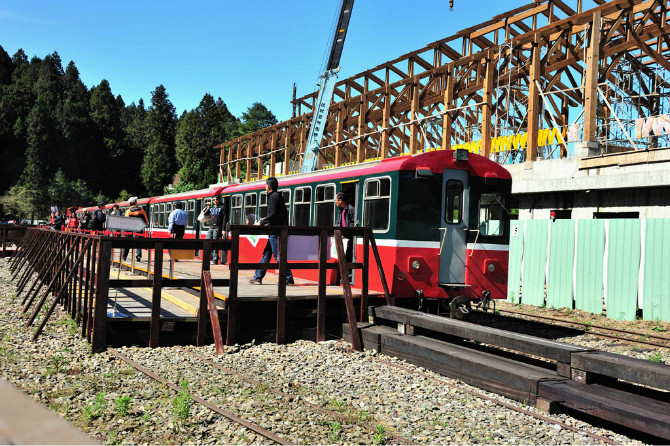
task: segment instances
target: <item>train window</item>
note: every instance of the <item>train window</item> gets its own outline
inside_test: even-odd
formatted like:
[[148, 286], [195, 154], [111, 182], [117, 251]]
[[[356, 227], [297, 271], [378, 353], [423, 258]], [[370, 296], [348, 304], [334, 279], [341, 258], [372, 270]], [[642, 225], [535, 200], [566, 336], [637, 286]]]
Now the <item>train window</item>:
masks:
[[265, 191], [260, 193], [259, 201], [259, 205], [258, 209], [259, 219], [261, 219], [267, 216], [268, 207], [267, 202], [267, 191], [266, 193]]
[[256, 220], [256, 208], [257, 196], [255, 193], [245, 194], [244, 201], [244, 207], [245, 223], [248, 225], [253, 225]]
[[293, 219], [293, 225], [298, 226], [310, 226], [311, 191], [311, 187], [295, 188], [294, 204], [293, 205], [294, 212]]
[[166, 204], [163, 203], [159, 204], [159, 213], [158, 211], [159, 217], [159, 221], [158, 226], [160, 227], [164, 227], [164, 221], [165, 223], [164, 215], [165, 205]]
[[230, 220], [232, 224], [239, 225], [243, 224], [242, 195], [233, 195], [231, 199], [232, 214]]
[[375, 178], [366, 180], [364, 186], [363, 209], [363, 225], [372, 227], [376, 231], [387, 231], [389, 227], [390, 215], [390, 190], [391, 180], [387, 176], [386, 178]]
[[335, 185], [320, 185], [316, 187], [315, 194], [315, 215], [314, 222], [315, 226], [332, 226], [334, 219], [334, 212], [335, 204], [334, 200], [335, 194]]
[[278, 190], [279, 193], [281, 193], [285, 203], [289, 222], [291, 221], [291, 210], [290, 212], [291, 206], [290, 208], [291, 200], [291, 191], [287, 189], [282, 189], [284, 190]]
[[[211, 197], [207, 197], [202, 199], [202, 208], [200, 208], [204, 210], [206, 206], [211, 206], [212, 201]], [[200, 228], [203, 230], [208, 230], [209, 226], [209, 221], [205, 221], [201, 222], [202, 227]]]
[[482, 194], [479, 207], [479, 227], [480, 235], [485, 236], [499, 236], [503, 235], [503, 219], [504, 205], [502, 195], [497, 193], [493, 193], [489, 194]]
[[189, 200], [187, 203], [187, 216], [188, 214], [187, 228], [193, 228], [195, 219], [195, 200]]
[[166, 203], [165, 208], [165, 225], [166, 227], [169, 226], [169, 216], [173, 209], [173, 203]]
[[446, 184], [445, 197], [446, 202], [445, 205], [445, 221], [449, 224], [456, 224], [461, 222], [462, 216], [463, 187], [463, 183], [458, 180], [449, 179]]
[[154, 227], [158, 227], [158, 204], [153, 204], [155, 205], [151, 205], [151, 215], [152, 223]]

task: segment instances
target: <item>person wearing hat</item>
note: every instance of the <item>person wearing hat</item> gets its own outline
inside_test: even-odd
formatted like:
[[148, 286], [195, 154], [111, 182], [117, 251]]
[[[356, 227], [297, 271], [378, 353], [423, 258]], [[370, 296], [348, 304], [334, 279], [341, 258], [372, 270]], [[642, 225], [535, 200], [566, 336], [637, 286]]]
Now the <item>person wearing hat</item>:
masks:
[[[130, 197], [129, 202], [130, 206], [126, 212], [126, 217], [138, 218], [143, 220], [145, 224], [148, 224], [148, 218], [146, 213], [142, 207], [137, 204], [137, 197]], [[123, 248], [123, 258], [124, 262], [127, 259], [129, 248]], [[139, 261], [141, 260], [141, 249], [136, 250], [136, 260]]]

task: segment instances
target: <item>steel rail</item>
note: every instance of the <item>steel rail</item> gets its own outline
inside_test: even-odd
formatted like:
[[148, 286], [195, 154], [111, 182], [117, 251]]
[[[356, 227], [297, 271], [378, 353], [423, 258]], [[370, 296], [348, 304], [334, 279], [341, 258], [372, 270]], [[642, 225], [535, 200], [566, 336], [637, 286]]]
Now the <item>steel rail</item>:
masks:
[[[670, 338], [638, 332], [613, 328], [581, 322], [548, 316], [537, 315], [511, 310], [497, 310], [503, 313], [511, 314], [555, 322], [582, 327], [586, 333], [592, 334], [598, 336], [642, 344], [657, 347], [666, 348], [670, 348]], [[609, 335], [605, 333], [598, 333], [590, 330], [593, 329], [601, 330], [624, 334], [630, 336], [639, 336], [647, 339], [651, 338], [665, 343], [652, 342], [650, 341], [626, 338], [614, 335]]]
[[[177, 345], [176, 349], [200, 360], [218, 369], [226, 372], [239, 378], [255, 385], [263, 385], [271, 392], [281, 396], [290, 402], [295, 401], [299, 398], [291, 395], [267, 385], [267, 384], [245, 376], [234, 370], [228, 368], [206, 358], [196, 353], [187, 350]], [[316, 411], [342, 419], [356, 424], [363, 427], [368, 428], [373, 431], [377, 428], [374, 425], [360, 421], [352, 417], [345, 417], [342, 413], [329, 410], [302, 399], [305, 404]], [[413, 445], [420, 445], [407, 438], [391, 433], [390, 438], [398, 441], [402, 444]]]
[[[286, 445], [295, 444], [292, 442], [288, 441], [265, 429], [215, 405], [204, 399], [191, 394], [193, 400], [213, 411], [261, 435], [279, 444]], [[116, 357], [129, 364], [141, 372], [159, 382], [169, 387], [179, 393], [182, 389], [172, 383], [168, 382], [160, 376], [149, 369], [137, 363], [113, 348], [106, 349]]]
[[[492, 402], [509, 409], [532, 417], [546, 422], [558, 425], [567, 430], [593, 438], [603, 442], [607, 444], [620, 446], [622, 444], [605, 437], [574, 427], [559, 420], [535, 413], [515, 406], [505, 402], [462, 387], [459, 389], [469, 394]], [[434, 381], [447, 386], [452, 384], [423, 372], [419, 372], [403, 366], [378, 358], [378, 361], [385, 364], [399, 369]]]

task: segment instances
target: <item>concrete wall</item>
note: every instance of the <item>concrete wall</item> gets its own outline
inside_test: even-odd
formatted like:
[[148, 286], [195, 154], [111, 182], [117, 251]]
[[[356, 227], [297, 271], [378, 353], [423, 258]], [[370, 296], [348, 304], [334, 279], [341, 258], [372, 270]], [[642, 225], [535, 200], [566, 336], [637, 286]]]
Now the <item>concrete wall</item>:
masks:
[[640, 218], [670, 218], [670, 149], [665, 148], [585, 158], [578, 157], [528, 162], [522, 164], [505, 166], [511, 172], [513, 180], [512, 192], [519, 204], [519, 219], [549, 219], [551, 210], [572, 209], [571, 219], [591, 219], [596, 212], [638, 212]]

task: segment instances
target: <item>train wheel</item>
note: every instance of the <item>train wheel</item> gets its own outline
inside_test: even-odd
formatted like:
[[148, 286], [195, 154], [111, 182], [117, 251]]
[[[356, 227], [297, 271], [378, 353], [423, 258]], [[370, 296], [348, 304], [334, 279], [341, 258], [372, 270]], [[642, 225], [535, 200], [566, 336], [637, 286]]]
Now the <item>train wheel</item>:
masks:
[[450, 317], [455, 318], [459, 320], [467, 320], [469, 317], [471, 309], [471, 304], [470, 300], [465, 296], [457, 296], [449, 303], [450, 309]]

